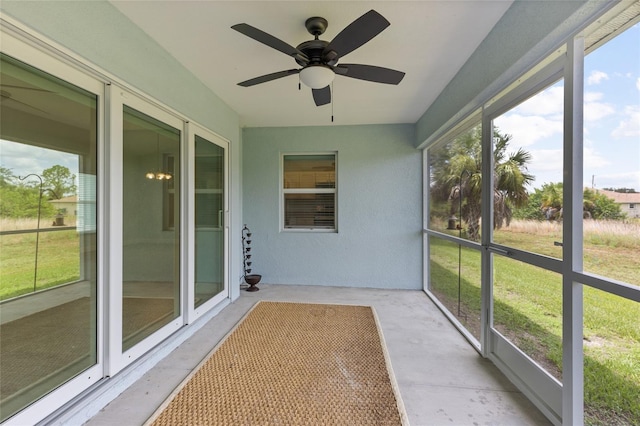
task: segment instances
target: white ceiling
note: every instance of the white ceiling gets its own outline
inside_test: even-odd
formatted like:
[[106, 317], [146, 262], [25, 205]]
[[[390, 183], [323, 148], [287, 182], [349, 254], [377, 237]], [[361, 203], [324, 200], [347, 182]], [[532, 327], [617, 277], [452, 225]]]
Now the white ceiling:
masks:
[[[157, 42], [241, 116], [241, 125], [249, 127], [331, 125], [332, 108], [336, 124], [413, 123], [417, 121], [470, 56], [511, 4], [512, 0], [486, 1], [305, 1], [112, 1], [113, 5]], [[342, 62], [375, 65], [403, 71], [407, 74], [398, 86], [374, 83], [336, 75], [333, 87], [334, 104], [316, 107], [309, 88], [298, 89], [298, 75], [291, 76], [247, 88], [238, 86], [238, 82], [269, 73], [299, 67], [293, 59], [229, 28], [236, 23], [248, 23], [294, 46], [313, 38], [304, 27], [305, 19], [314, 16], [324, 17], [329, 23], [327, 30], [320, 38], [329, 41], [345, 27], [370, 9], [375, 9], [392, 24], [370, 41], [344, 58]]]

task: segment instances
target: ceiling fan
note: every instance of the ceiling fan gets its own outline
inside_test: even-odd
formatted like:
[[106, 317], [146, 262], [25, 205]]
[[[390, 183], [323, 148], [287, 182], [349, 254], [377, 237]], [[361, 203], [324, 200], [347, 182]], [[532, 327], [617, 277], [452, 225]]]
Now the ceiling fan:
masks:
[[16, 99], [13, 92], [18, 91], [19, 94], [23, 90], [28, 92], [26, 93], [32, 92], [53, 93], [52, 91], [44, 89], [32, 87], [9, 84], [0, 83], [0, 103], [11, 102], [19, 104], [28, 107], [46, 114], [49, 112], [43, 110], [23, 101]]
[[305, 26], [309, 33], [314, 36], [313, 40], [306, 41], [294, 47], [283, 41], [250, 25], [244, 23], [233, 25], [231, 28], [251, 38], [292, 57], [303, 68], [286, 70], [264, 75], [238, 83], [239, 86], [247, 87], [271, 81], [291, 75], [298, 74], [302, 83], [311, 88], [315, 104], [319, 106], [331, 103], [331, 93], [330, 84], [336, 75], [339, 75], [372, 82], [398, 85], [404, 76], [404, 72], [378, 66], [358, 64], [337, 64], [340, 59], [369, 41], [391, 24], [384, 17], [374, 10], [370, 10], [347, 26], [330, 42], [318, 39], [320, 35], [324, 33], [328, 25], [327, 20], [321, 17], [312, 17], [306, 20]]

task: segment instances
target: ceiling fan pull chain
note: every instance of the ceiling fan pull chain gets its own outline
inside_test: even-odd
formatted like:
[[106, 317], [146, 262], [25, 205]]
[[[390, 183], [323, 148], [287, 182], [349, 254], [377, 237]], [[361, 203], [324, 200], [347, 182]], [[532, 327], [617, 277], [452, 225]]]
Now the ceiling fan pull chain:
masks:
[[333, 88], [334, 88], [333, 81], [331, 84], [331, 110], [332, 108], [331, 115], [331, 121], [333, 124], [334, 120], [334, 96], [335, 94]]

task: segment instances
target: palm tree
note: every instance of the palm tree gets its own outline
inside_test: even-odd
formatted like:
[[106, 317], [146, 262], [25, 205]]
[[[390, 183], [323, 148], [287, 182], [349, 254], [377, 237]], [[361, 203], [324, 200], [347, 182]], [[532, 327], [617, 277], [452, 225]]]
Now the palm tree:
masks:
[[[454, 216], [457, 211], [462, 219], [468, 224], [468, 238], [478, 242], [480, 235], [482, 160], [481, 127], [477, 126], [440, 148], [432, 155], [431, 170], [431, 193], [434, 198], [450, 202], [450, 215]], [[493, 139], [494, 181], [494, 228], [500, 229], [504, 225], [508, 226], [512, 216], [512, 207], [519, 207], [527, 203], [528, 195], [525, 186], [535, 178], [527, 172], [527, 164], [531, 159], [531, 154], [521, 148], [514, 152], [506, 151], [512, 136], [501, 134], [498, 129], [494, 129]], [[460, 210], [460, 196], [463, 202]]]
[[541, 193], [541, 209], [544, 213], [547, 220], [557, 220], [562, 218], [563, 192], [563, 186], [562, 181], [558, 183], [546, 183], [542, 186]]

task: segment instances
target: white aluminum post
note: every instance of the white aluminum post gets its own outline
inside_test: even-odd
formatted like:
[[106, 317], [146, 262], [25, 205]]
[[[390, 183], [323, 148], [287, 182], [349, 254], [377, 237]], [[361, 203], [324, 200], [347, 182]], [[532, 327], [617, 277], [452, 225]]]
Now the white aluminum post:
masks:
[[182, 249], [181, 256], [181, 271], [182, 307], [185, 314], [185, 324], [190, 324], [196, 319], [194, 302], [195, 300], [195, 258], [196, 254], [195, 245], [195, 222], [194, 218], [195, 206], [195, 136], [194, 125], [188, 121], [185, 121], [182, 134], [184, 135], [182, 149], [181, 175], [183, 184], [181, 193], [182, 203], [181, 202], [182, 232], [181, 245]]
[[122, 368], [120, 361], [122, 349], [122, 286], [118, 284], [122, 282], [122, 201], [121, 196], [123, 188], [123, 134], [122, 99], [123, 93], [121, 88], [112, 83], [106, 87], [106, 109], [107, 113], [106, 134], [107, 144], [106, 155], [107, 172], [105, 182], [106, 187], [105, 196], [105, 233], [109, 248], [105, 249], [104, 264], [109, 266], [105, 271], [103, 277], [105, 281], [105, 299], [102, 306], [105, 310], [104, 321], [104, 331], [106, 338], [104, 350], [105, 370], [105, 376], [112, 376]]
[[492, 319], [493, 305], [493, 294], [492, 290], [493, 280], [493, 274], [492, 255], [488, 248], [491, 242], [493, 227], [493, 133], [492, 120], [483, 114], [482, 125], [482, 171], [481, 216], [482, 220], [481, 227], [481, 244], [485, 249], [481, 251], [481, 334], [480, 338], [481, 348], [481, 352], [484, 357], [488, 357], [490, 352], [491, 345], [490, 338], [491, 334], [490, 329], [493, 323]]
[[422, 264], [423, 272], [423, 291], [430, 291], [429, 286], [429, 278], [430, 270], [429, 265], [430, 255], [429, 236], [426, 231], [429, 227], [430, 209], [430, 166], [431, 156], [429, 148], [423, 149], [422, 162], [423, 186], [423, 231], [422, 235], [423, 239], [423, 260]]
[[583, 187], [582, 183], [583, 167], [583, 80], [584, 40], [580, 35], [567, 43], [567, 58], [565, 70], [564, 105], [564, 187], [563, 202], [564, 210], [563, 243], [563, 336], [563, 388], [562, 421], [563, 425], [582, 425], [584, 421], [583, 406], [584, 402], [583, 373], [583, 285], [574, 280], [574, 271], [581, 272], [583, 265], [583, 230], [582, 221]]

